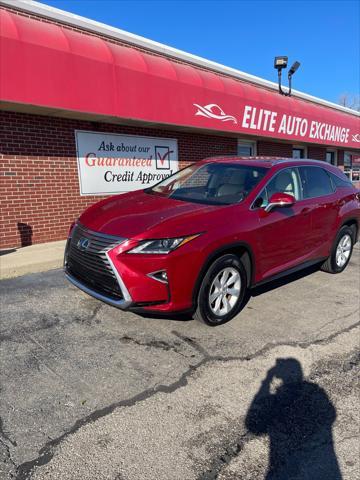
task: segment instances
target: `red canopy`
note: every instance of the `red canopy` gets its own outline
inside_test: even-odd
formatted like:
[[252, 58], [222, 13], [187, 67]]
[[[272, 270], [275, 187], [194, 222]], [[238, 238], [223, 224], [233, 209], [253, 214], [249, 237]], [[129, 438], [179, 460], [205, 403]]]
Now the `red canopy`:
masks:
[[171, 60], [167, 58], [145, 53], [134, 48], [121, 46], [89, 34], [83, 34], [58, 25], [29, 18], [2, 9], [1, 13], [1, 100], [9, 102], [150, 122], [240, 133], [352, 148], [360, 148], [360, 120], [358, 116], [296, 98], [282, 96], [276, 92]]

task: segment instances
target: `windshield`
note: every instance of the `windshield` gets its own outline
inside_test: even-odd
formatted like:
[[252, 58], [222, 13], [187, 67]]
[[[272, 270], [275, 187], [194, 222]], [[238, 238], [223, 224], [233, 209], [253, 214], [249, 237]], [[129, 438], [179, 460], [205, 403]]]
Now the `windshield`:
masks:
[[245, 198], [264, 176], [267, 170], [266, 168], [223, 163], [208, 163], [200, 166], [193, 165], [182, 170], [167, 178], [152, 188], [146, 190], [147, 193], [156, 194], [179, 200], [199, 203], [228, 205], [240, 202]]

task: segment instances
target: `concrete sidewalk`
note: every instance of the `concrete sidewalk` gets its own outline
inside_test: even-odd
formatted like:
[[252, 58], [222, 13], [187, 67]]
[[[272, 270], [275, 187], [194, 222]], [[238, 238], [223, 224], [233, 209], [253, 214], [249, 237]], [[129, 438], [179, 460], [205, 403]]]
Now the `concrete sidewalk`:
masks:
[[38, 244], [16, 249], [11, 249], [11, 248], [0, 250], [0, 278], [3, 279], [15, 277], [30, 273], [41, 272], [61, 267], [63, 262], [63, 258], [66, 240], [62, 240], [53, 242]]

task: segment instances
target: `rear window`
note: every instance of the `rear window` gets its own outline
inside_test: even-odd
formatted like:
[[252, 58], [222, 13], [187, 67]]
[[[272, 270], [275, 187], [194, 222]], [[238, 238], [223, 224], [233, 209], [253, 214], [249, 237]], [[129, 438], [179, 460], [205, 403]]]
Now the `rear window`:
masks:
[[301, 179], [302, 188], [303, 194], [303, 199], [318, 197], [328, 195], [333, 193], [334, 189], [331, 182], [329, 174], [325, 170], [320, 167], [305, 166], [299, 168]]
[[[332, 173], [330, 173], [331, 178], [336, 188], [341, 187], [347, 187], [352, 186], [352, 183], [351, 182], [345, 175], [341, 176], [341, 177]], [[341, 173], [342, 172], [339, 172], [339, 176]]]

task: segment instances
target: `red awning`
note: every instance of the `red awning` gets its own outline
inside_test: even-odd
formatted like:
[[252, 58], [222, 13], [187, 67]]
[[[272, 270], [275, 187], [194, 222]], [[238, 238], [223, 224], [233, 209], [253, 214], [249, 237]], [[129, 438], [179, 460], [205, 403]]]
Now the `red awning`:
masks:
[[284, 97], [273, 91], [154, 55], [145, 53], [133, 48], [118, 45], [92, 35], [84, 34], [54, 24], [33, 19], [1, 10], [1, 100], [9, 102], [150, 122], [253, 135], [353, 148], [360, 148], [360, 117], [293, 97]]

